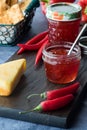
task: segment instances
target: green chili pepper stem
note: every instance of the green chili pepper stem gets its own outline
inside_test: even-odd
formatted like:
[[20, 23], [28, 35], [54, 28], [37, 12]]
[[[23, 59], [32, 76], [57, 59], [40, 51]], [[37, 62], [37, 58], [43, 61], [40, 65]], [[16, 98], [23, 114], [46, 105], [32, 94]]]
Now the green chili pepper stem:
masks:
[[33, 111], [42, 111], [42, 108], [40, 104], [34, 108]]
[[22, 111], [18, 113], [20, 114], [26, 114], [30, 112], [37, 111], [42, 111], [42, 108], [40, 104], [39, 105], [34, 108], [34, 109], [26, 111]]
[[29, 111], [22, 111], [18, 113], [20, 114], [26, 114], [30, 112], [32, 112], [32, 110], [27, 110]]
[[40, 96], [40, 94], [32, 94], [28, 96], [27, 99], [29, 99], [34, 96]]
[[46, 92], [44, 92], [40, 94], [40, 97], [44, 99], [46, 99]]
[[44, 92], [40, 94], [32, 94], [27, 97], [27, 99], [29, 99], [34, 96], [39, 96], [44, 99], [46, 98], [46, 92]]

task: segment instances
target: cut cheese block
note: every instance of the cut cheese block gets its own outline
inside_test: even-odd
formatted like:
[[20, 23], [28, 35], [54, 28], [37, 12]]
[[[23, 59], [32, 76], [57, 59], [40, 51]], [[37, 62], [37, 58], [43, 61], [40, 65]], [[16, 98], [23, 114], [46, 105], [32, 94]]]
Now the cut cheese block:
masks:
[[26, 60], [24, 59], [17, 59], [19, 60], [15, 60], [4, 63], [5, 64], [0, 64], [0, 96], [9, 96], [13, 91], [17, 85], [21, 77], [26, 69]]

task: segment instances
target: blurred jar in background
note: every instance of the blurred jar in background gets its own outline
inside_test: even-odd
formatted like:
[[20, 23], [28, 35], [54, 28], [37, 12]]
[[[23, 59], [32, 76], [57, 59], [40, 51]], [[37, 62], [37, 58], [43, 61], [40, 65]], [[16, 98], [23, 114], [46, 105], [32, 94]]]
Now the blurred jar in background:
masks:
[[81, 7], [79, 5], [72, 3], [60, 2], [62, 3], [57, 3], [49, 5], [47, 8], [46, 16], [48, 20], [49, 32], [49, 37], [50, 43], [57, 43], [59, 41], [65, 41], [74, 42], [74, 41], [76, 38], [79, 32], [80, 23], [81, 19]]

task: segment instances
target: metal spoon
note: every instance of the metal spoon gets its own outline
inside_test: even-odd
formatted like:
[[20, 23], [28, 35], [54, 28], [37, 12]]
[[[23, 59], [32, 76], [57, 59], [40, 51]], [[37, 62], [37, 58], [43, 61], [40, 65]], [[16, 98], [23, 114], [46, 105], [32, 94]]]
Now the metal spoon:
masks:
[[87, 27], [87, 24], [85, 24], [82, 29], [78, 35], [76, 39], [72, 45], [67, 55], [71, 55], [70, 54], [72, 51], [74, 47], [80, 38], [83, 33]]

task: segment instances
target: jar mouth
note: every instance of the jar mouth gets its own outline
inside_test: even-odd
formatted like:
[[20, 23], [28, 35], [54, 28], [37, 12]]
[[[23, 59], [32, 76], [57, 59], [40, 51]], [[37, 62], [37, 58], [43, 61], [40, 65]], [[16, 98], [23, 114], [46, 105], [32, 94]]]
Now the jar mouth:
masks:
[[[57, 43], [56, 45], [56, 43], [54, 44], [49, 43], [43, 48], [43, 52], [42, 52], [44, 56], [51, 58], [57, 59], [58, 57], [61, 58], [66, 58], [67, 57], [69, 59], [73, 58], [77, 56], [80, 56], [81, 55], [81, 51], [79, 46], [77, 45], [74, 47], [70, 55], [67, 55], [69, 50], [70, 50], [70, 49], [72, 45], [72, 43], [70, 42], [61, 41], [60, 43], [62, 44]], [[66, 50], [67, 52], [67, 54], [54, 54], [49, 52], [48, 50], [52, 48], [62, 48]], [[72, 55], [73, 54], [75, 55]], [[42, 56], [42, 58], [43, 58], [43, 57]]]

